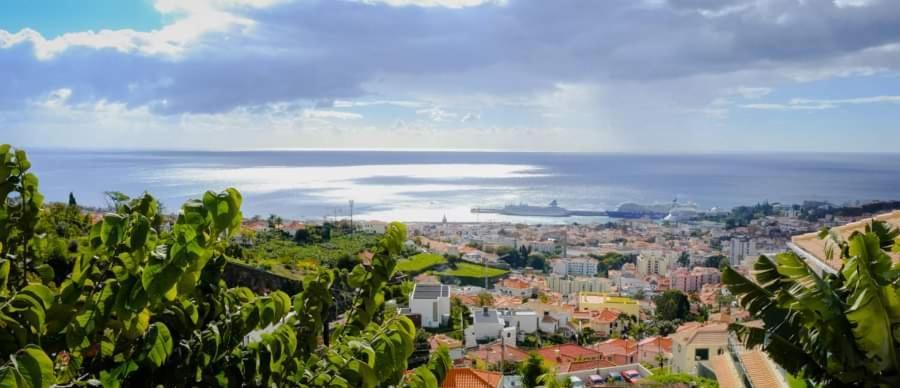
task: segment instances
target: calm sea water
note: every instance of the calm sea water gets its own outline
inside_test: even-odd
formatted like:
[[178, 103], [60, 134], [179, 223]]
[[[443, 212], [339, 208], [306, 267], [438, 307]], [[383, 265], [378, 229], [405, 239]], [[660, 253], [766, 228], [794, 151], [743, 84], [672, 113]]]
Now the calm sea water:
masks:
[[355, 200], [354, 216], [363, 219], [422, 221], [439, 221], [445, 214], [449, 221], [485, 221], [518, 219], [470, 212], [473, 206], [498, 206], [521, 202], [544, 205], [554, 199], [568, 209], [610, 209], [625, 201], [648, 203], [670, 202], [675, 198], [696, 203], [705, 208], [725, 208], [764, 201], [798, 203], [807, 200], [824, 200], [840, 203], [853, 200], [900, 199], [900, 154], [779, 154], [657, 155], [470, 152], [307, 151], [199, 152], [113, 152], [58, 150], [29, 150], [35, 170], [39, 175], [43, 192], [50, 200], [65, 201], [71, 190], [82, 205], [105, 205], [104, 191], [121, 191], [132, 196], [149, 190], [172, 212], [187, 198], [197, 197], [204, 191], [235, 187], [243, 193], [245, 215], [273, 213], [292, 218], [315, 219], [327, 216], [347, 217], [349, 200]]

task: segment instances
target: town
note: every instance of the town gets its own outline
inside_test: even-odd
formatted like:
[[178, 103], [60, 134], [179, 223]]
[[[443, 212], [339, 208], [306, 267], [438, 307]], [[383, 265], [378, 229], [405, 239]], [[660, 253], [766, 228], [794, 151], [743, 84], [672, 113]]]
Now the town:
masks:
[[[454, 365], [441, 387], [520, 387], [553, 386], [540, 377], [549, 375], [563, 386], [592, 387], [671, 383], [698, 386], [749, 387], [789, 387], [792, 379], [760, 348], [745, 348], [728, 326], [735, 323], [753, 323], [755, 318], [739, 304], [722, 283], [721, 269], [727, 266], [749, 276], [758, 258], [791, 250], [807, 260], [810, 266], [825, 271], [840, 268], [831, 263], [816, 232], [827, 227], [845, 231], [862, 228], [858, 221], [873, 216], [898, 226], [900, 212], [887, 212], [895, 203], [873, 202], [835, 206], [819, 202], [790, 206], [766, 204], [740, 208], [712, 217], [700, 217], [675, 222], [646, 219], [612, 219], [600, 224], [455, 223], [445, 219], [435, 223], [408, 223], [408, 238], [394, 283], [404, 285], [408, 292], [396, 294], [386, 307], [410, 318], [419, 330], [416, 349], [409, 361], [410, 369], [427, 361], [429, 353], [446, 346]], [[277, 228], [285, 235], [309, 235], [344, 228], [361, 236], [384, 234], [386, 222], [335, 220], [320, 225], [271, 218], [246, 220], [243, 228], [260, 233]], [[364, 250], [356, 254], [363, 263], [369, 254]]]

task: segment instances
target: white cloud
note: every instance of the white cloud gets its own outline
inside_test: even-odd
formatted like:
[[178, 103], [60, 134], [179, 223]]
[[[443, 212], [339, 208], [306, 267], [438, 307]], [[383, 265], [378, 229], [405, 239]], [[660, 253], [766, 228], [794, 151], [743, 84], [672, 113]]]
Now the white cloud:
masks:
[[329, 110], [313, 109], [307, 109], [303, 111], [303, 117], [307, 118], [318, 119], [330, 119], [351, 120], [355, 120], [362, 119], [363, 115], [357, 113], [340, 111]]
[[364, 3], [371, 4], [386, 4], [397, 7], [409, 6], [430, 7], [461, 8], [477, 6], [484, 4], [489, 4], [504, 5], [509, 0], [359, 0]]
[[768, 95], [773, 91], [771, 88], [763, 87], [747, 87], [743, 86], [733, 89], [732, 93], [747, 99], [758, 99], [764, 97]]
[[746, 104], [740, 106], [743, 108], [765, 110], [818, 110], [833, 109], [845, 105], [879, 104], [881, 103], [900, 104], [900, 96], [886, 95], [878, 96], [841, 99], [818, 99], [796, 98], [792, 99], [786, 104], [771, 103], [751, 104]]

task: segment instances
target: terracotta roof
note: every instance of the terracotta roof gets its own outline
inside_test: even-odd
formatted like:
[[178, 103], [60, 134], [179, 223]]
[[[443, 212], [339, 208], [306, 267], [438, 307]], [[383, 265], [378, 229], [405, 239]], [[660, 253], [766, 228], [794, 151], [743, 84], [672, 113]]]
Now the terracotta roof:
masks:
[[429, 342], [432, 349], [433, 350], [437, 349], [440, 345], [444, 345], [448, 347], [448, 349], [453, 349], [462, 348], [463, 346], [462, 342], [443, 334], [436, 334], [429, 339]]
[[737, 371], [729, 355], [724, 354], [722, 355], [715, 355], [710, 358], [709, 364], [715, 375], [720, 388], [743, 388], [743, 385], [737, 373]]
[[564, 362], [559, 365], [559, 372], [565, 373], [568, 372], [575, 372], [616, 366], [616, 364], [610, 361], [603, 359], [597, 359], [595, 360], [576, 361], [570, 362]]
[[741, 363], [746, 374], [753, 386], [758, 387], [773, 387], [784, 386], [784, 383], [775, 370], [771, 362], [765, 354], [759, 350], [754, 350], [750, 351], [746, 351], [740, 354]]
[[672, 337], [675, 342], [686, 343], [691, 343], [699, 345], [719, 345], [726, 344], [728, 339], [728, 325], [723, 323], [711, 323], [679, 331], [673, 334]]
[[[832, 243], [827, 240], [823, 240], [818, 237], [818, 232], [794, 236], [792, 238], [792, 243], [807, 253], [815, 257], [824, 263], [835, 269], [840, 269], [843, 262], [839, 256], [839, 251], [836, 249], [831, 261], [827, 259], [826, 250]], [[835, 227], [831, 229], [845, 239], [849, 237], [854, 231], [864, 231], [866, 226], [874, 219], [886, 222], [894, 227], [900, 227], [900, 210], [893, 212], [879, 215], [841, 226]], [[889, 253], [894, 262], [900, 262], [900, 253]]]
[[[539, 355], [550, 362], [565, 361], [573, 361], [577, 359], [594, 359], [599, 358], [603, 355], [595, 350], [574, 344], [564, 344], [560, 345], [555, 345], [543, 348], [536, 351]], [[557, 360], [558, 355], [561, 360]]]
[[655, 350], [661, 348], [663, 352], [671, 352], [672, 346], [672, 339], [670, 338], [656, 336], [652, 337], [646, 338], [640, 341], [638, 345], [642, 348], [646, 348], [649, 347]]
[[[499, 343], [495, 342], [490, 344], [481, 346], [476, 350], [471, 350], [466, 353], [466, 358], [477, 358], [490, 363], [498, 362], [502, 359], [514, 362], [519, 362], [527, 359], [528, 353], [515, 347], [509, 346], [501, 346]], [[501, 348], [505, 348], [502, 354], [501, 352]]]
[[525, 289], [530, 288], [530, 284], [522, 279], [512, 278], [507, 278], [502, 281], [501, 285], [506, 288]]
[[441, 385], [442, 388], [496, 388], [500, 386], [502, 379], [502, 374], [498, 372], [493, 372], [481, 371], [470, 368], [452, 368]]
[[610, 339], [595, 345], [594, 345], [593, 349], [601, 353], [605, 356], [619, 355], [628, 356], [633, 355], [637, 350], [637, 342], [633, 340], [623, 339]]

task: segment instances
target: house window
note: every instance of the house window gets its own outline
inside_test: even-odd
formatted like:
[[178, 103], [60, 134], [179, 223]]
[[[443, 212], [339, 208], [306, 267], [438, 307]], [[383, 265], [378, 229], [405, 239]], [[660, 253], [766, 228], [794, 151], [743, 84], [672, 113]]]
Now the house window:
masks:
[[695, 359], [698, 360], [704, 361], [709, 359], [709, 350], [704, 348], [699, 348], [695, 350]]
[[721, 348], [719, 348], [717, 352], [718, 355], [722, 355], [723, 353], [723, 349]]

